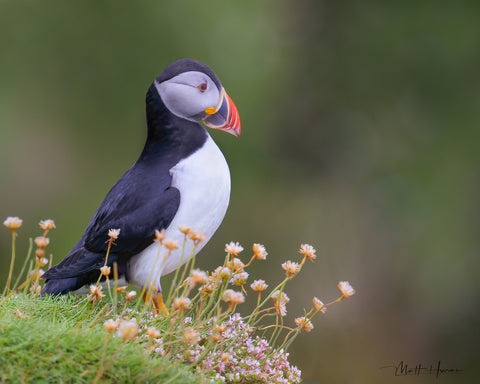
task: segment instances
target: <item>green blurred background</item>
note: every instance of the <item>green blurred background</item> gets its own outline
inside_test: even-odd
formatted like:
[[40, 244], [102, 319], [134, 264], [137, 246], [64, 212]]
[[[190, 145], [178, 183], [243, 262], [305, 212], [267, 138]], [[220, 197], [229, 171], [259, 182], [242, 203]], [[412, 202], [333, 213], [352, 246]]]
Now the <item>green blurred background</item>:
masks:
[[[353, 298], [331, 308], [326, 316], [316, 317], [312, 333], [301, 335], [291, 350], [291, 360], [302, 369], [305, 383], [390, 383], [407, 381], [380, 367], [400, 363], [429, 365], [441, 360], [443, 367], [463, 369], [464, 373], [440, 376], [438, 382], [472, 383], [478, 378], [479, 272], [480, 108], [480, 3], [473, 1], [446, 2], [316, 1], [203, 1], [81, 2], [1, 0], [0, 9], [0, 219], [14, 215], [25, 219], [18, 238], [18, 255], [26, 254], [28, 238], [39, 235], [38, 220], [52, 218], [57, 223], [49, 249], [58, 263], [78, 239], [109, 188], [137, 158], [145, 140], [144, 98], [147, 88], [169, 62], [185, 57], [197, 58], [213, 67], [240, 111], [243, 135], [238, 139], [220, 132], [212, 133], [230, 164], [232, 179], [231, 205], [224, 223], [199, 258], [200, 267], [211, 268], [222, 260], [224, 243], [238, 240], [249, 252], [252, 242], [264, 243], [269, 253], [268, 260], [253, 267], [252, 278], [264, 278], [272, 285], [282, 278], [281, 262], [300, 259], [296, 249], [305, 241], [317, 247], [318, 259], [285, 289], [291, 298], [287, 323], [310, 307], [314, 295], [326, 301], [338, 296], [337, 281], [348, 279], [358, 292]], [[10, 234], [4, 229], [0, 233], [0, 280], [5, 281], [9, 264]], [[409, 382], [432, 382], [432, 376], [410, 378]]]

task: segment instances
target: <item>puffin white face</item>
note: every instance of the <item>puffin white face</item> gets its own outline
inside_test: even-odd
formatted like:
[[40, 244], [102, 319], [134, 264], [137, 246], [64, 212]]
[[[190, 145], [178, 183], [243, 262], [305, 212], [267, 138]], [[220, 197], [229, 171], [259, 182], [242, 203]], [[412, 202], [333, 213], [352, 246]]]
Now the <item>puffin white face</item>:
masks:
[[196, 71], [188, 71], [180, 74], [170, 79], [159, 84], [155, 81], [155, 85], [159, 94], [167, 108], [174, 114], [182, 118], [193, 121], [202, 121], [206, 116], [206, 109], [219, 105], [220, 96], [221, 92], [209, 76], [204, 73]]
[[205, 73], [198, 71], [187, 71], [173, 77], [160, 83], [155, 80], [154, 84], [159, 94], [165, 105], [172, 113], [181, 118], [196, 122], [202, 122], [210, 128], [219, 129], [230, 133], [238, 137], [241, 131], [239, 114], [237, 109], [233, 102], [222, 87], [219, 89], [213, 80]]

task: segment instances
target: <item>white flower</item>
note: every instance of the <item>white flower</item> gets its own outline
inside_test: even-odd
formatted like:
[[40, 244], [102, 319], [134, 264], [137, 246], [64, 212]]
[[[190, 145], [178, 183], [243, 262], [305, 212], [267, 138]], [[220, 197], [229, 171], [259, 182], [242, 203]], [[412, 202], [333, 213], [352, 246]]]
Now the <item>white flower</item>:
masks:
[[314, 309], [322, 313], [326, 313], [327, 312], [327, 308], [321, 300], [320, 300], [316, 297], [314, 297], [312, 301], [314, 306]]
[[266, 251], [264, 246], [260, 244], [254, 243], [252, 248], [254, 253], [255, 258], [261, 260], [265, 260], [268, 254]]
[[120, 229], [111, 229], [108, 231], [108, 235], [111, 239], [112, 240], [116, 240], [118, 237], [120, 233]]
[[14, 231], [22, 226], [23, 220], [18, 217], [7, 217], [7, 218], [3, 223], [5, 227]]
[[117, 335], [123, 339], [126, 340], [133, 340], [135, 339], [139, 332], [139, 328], [135, 320], [135, 319], [131, 320], [121, 320], [119, 325], [118, 326], [117, 331]]
[[233, 241], [225, 245], [225, 251], [231, 254], [232, 255], [236, 256], [243, 251], [243, 247], [237, 242], [233, 242]]
[[355, 291], [348, 281], [340, 281], [338, 285], [338, 288], [341, 290], [343, 297], [347, 298], [355, 294]]

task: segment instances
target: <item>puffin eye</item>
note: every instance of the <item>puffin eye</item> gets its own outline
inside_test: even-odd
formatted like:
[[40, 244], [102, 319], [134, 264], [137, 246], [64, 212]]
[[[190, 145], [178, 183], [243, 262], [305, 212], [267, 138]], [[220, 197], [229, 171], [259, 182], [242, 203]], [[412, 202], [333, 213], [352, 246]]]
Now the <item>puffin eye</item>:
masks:
[[207, 89], [207, 83], [205, 82], [203, 83], [202, 83], [196, 87], [202, 92], [202, 93], [206, 91]]

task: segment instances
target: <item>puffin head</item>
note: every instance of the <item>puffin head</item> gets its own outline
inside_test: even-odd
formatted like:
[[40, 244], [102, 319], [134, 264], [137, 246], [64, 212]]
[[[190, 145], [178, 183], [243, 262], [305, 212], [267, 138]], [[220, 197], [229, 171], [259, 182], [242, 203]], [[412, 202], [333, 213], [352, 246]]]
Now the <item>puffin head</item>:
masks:
[[154, 81], [154, 85], [163, 102], [170, 112], [179, 117], [193, 122], [202, 122], [208, 127], [225, 131], [239, 137], [241, 132], [240, 120], [237, 108], [224, 89], [215, 73], [207, 65], [192, 59], [181, 59], [170, 64], [165, 69]]

